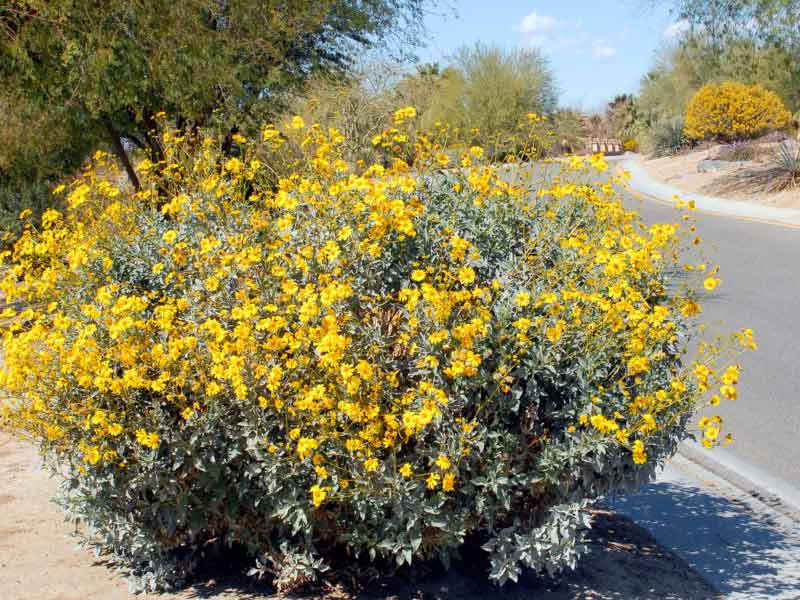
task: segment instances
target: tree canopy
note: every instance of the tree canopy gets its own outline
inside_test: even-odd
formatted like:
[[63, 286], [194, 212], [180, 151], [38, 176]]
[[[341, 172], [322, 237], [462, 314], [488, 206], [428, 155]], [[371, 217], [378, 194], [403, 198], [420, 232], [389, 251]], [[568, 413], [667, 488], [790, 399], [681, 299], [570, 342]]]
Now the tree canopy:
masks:
[[25, 100], [29, 108], [48, 115], [69, 114], [72, 120], [84, 122], [82, 136], [106, 135], [119, 151], [122, 136], [157, 154], [157, 141], [150, 138], [154, 115], [163, 110], [181, 126], [197, 127], [217, 118], [229, 127], [243, 128], [271, 113], [280, 105], [286, 91], [296, 88], [315, 73], [346, 71], [357, 50], [395, 40], [413, 41], [420, 32], [422, 12], [427, 0], [137, 0], [98, 3], [83, 0], [9, 0], [0, 9], [0, 78], [4, 89]]

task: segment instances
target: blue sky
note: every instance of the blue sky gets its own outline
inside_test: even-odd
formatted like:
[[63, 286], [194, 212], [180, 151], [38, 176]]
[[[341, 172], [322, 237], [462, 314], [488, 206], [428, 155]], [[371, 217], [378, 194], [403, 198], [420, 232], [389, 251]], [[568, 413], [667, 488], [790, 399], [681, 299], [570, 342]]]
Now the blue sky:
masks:
[[655, 49], [666, 44], [680, 32], [683, 24], [675, 22], [664, 2], [654, 6], [646, 0], [592, 0], [586, 1], [564, 0], [450, 0], [451, 9], [440, 7], [427, 16], [426, 24], [430, 37], [427, 48], [417, 53], [421, 60], [446, 62], [448, 56], [461, 45], [480, 41], [508, 48], [539, 46], [549, 58], [561, 91], [560, 103], [588, 110], [599, 108], [617, 93], [637, 91], [640, 79], [652, 64]]

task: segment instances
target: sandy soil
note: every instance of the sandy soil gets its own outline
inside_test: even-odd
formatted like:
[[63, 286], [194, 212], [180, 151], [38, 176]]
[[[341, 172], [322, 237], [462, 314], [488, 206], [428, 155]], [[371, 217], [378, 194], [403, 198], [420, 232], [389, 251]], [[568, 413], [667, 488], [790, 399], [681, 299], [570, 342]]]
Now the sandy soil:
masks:
[[[561, 582], [529, 576], [519, 584], [498, 590], [476, 575], [474, 565], [457, 565], [447, 573], [437, 573], [386, 582], [370, 592], [355, 596], [340, 590], [308, 595], [306, 599], [334, 598], [341, 599], [362, 598], [409, 599], [458, 598], [477, 599], [494, 598], [552, 600], [702, 600], [719, 597], [707, 582], [696, 573], [681, 559], [658, 545], [648, 533], [627, 519], [607, 511], [597, 510], [593, 516], [595, 527], [591, 536], [591, 552], [582, 562], [577, 571]], [[0, 431], [0, 597], [4, 600], [118, 600], [131, 598], [125, 580], [105, 567], [89, 553], [76, 547], [58, 508], [49, 499], [57, 485], [40, 469], [35, 450]], [[198, 598], [216, 598], [220, 600], [238, 600], [275, 597], [269, 587], [256, 585], [237, 573], [204, 573], [195, 586], [177, 594], [139, 595], [139, 599], [182, 600]]]
[[654, 159], [644, 159], [641, 163], [648, 174], [658, 180], [674, 186], [684, 191], [704, 194], [786, 208], [800, 208], [800, 190], [783, 191], [779, 193], [769, 194], [755, 190], [744, 190], [732, 191], [728, 189], [731, 178], [740, 173], [765, 168], [765, 163], [749, 161], [741, 165], [734, 163], [726, 169], [702, 173], [697, 172], [698, 163], [708, 158], [711, 150], [700, 150], [683, 155]]

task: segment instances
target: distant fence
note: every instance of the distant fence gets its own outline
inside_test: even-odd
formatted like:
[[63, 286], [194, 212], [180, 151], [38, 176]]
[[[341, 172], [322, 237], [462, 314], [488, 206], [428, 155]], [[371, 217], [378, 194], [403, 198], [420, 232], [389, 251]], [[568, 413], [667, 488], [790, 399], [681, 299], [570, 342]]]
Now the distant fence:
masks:
[[602, 153], [606, 155], [619, 155], [625, 152], [622, 142], [620, 140], [616, 139], [590, 138], [586, 143], [586, 151], [592, 154]]

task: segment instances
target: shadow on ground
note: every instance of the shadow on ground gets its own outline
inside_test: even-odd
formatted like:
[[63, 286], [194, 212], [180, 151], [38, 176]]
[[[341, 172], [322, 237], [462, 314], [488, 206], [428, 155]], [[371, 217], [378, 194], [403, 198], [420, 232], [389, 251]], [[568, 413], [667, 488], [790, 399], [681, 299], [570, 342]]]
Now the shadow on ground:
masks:
[[610, 505], [650, 531], [661, 544], [679, 550], [690, 566], [707, 579], [723, 594], [736, 594], [746, 598], [800, 598], [800, 527], [793, 532], [767, 515], [758, 514], [741, 499], [721, 493], [714, 493], [715, 488], [707, 486], [700, 488], [686, 480], [654, 482], [633, 495], [615, 499]]
[[[590, 553], [580, 562], [577, 570], [555, 579], [528, 573], [518, 583], [498, 589], [487, 581], [483, 564], [474, 560], [455, 563], [448, 573], [433, 565], [389, 579], [380, 579], [360, 591], [341, 586], [300, 596], [304, 600], [332, 599], [351, 600], [389, 599], [394, 600], [451, 599], [483, 600], [489, 598], [507, 600], [644, 600], [707, 600], [721, 597], [711, 585], [696, 573], [680, 558], [657, 544], [652, 536], [627, 518], [606, 510], [599, 509], [592, 512], [594, 526], [589, 538]], [[212, 577], [209, 583], [196, 585], [181, 594], [180, 598], [249, 599], [275, 597], [273, 589], [265, 585], [257, 585], [236, 575], [205, 573], [203, 578]]]

